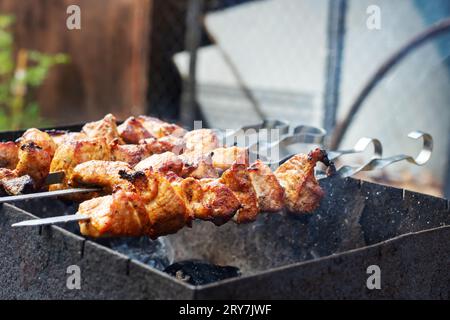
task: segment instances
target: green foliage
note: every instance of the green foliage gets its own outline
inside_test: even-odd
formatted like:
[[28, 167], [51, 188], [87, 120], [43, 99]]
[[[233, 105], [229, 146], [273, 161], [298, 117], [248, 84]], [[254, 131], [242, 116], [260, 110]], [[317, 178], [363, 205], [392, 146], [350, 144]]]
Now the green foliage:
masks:
[[36, 51], [27, 51], [27, 68], [23, 78], [19, 78], [14, 75], [16, 68], [14, 54], [14, 40], [9, 28], [14, 22], [14, 17], [9, 15], [0, 15], [0, 130], [6, 130], [51, 125], [41, 117], [39, 105], [33, 99], [32, 95], [33, 91], [28, 93], [23, 97], [16, 93], [14, 88], [19, 85], [31, 88], [36, 88], [40, 86], [46, 78], [50, 69], [55, 65], [68, 63], [69, 59], [68, 55], [59, 53], [52, 55], [46, 54]]

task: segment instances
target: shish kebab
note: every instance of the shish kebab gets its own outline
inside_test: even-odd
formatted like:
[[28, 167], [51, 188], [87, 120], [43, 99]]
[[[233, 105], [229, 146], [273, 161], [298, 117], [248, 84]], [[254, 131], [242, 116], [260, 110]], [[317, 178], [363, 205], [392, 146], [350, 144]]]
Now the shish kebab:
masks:
[[217, 139], [211, 130], [205, 129], [195, 130], [188, 133], [177, 125], [164, 122], [158, 119], [145, 116], [131, 117], [117, 127], [115, 117], [109, 114], [99, 121], [86, 124], [80, 132], [63, 132], [57, 131], [43, 132], [37, 129], [28, 129], [17, 143], [11, 142], [0, 142], [0, 186], [9, 194], [18, 194], [33, 190], [38, 190], [46, 184], [56, 184], [51, 186], [49, 190], [58, 190], [65, 189], [72, 170], [77, 164], [90, 160], [104, 160], [123, 161], [133, 165], [150, 155], [169, 151], [191, 153], [198, 151], [199, 145], [209, 151], [219, 146]]
[[[39, 190], [45, 183], [49, 172], [57, 171], [60, 166], [69, 170], [79, 163], [93, 159], [138, 161], [152, 154], [172, 150], [182, 139], [186, 131], [177, 125], [164, 122], [158, 119], [145, 116], [131, 117], [118, 127], [115, 117], [109, 113], [102, 120], [86, 124], [80, 132], [66, 132], [53, 130], [45, 132], [33, 128], [26, 131], [17, 142], [0, 142], [0, 171], [0, 180], [6, 192], [14, 195], [14, 191], [21, 191], [19, 186], [26, 186], [30, 189]], [[58, 189], [64, 186], [64, 180], [62, 185], [53, 188]]]
[[[101, 159], [109, 158], [108, 152], [109, 154], [110, 150], [108, 150], [108, 145], [101, 141], [94, 141], [90, 143], [86, 143], [86, 139], [83, 139], [83, 136], [87, 134], [84, 132], [91, 132], [88, 130], [93, 130], [97, 133], [101, 133], [101, 137], [105, 137], [111, 141], [116, 140], [113, 145], [117, 145], [117, 137], [113, 139], [116, 135], [114, 134], [115, 130], [114, 131], [115, 120], [113, 120], [112, 116], [108, 115], [105, 119], [96, 123], [86, 125], [82, 133], [71, 133], [63, 139], [59, 139], [65, 141], [62, 143], [60, 142], [57, 150], [63, 150], [62, 155], [68, 155], [72, 156], [65, 159], [63, 157], [59, 157], [55, 156], [50, 164], [51, 167], [55, 161], [56, 164], [61, 163], [63, 167], [67, 168], [70, 174], [66, 176], [67, 181], [70, 180], [71, 174], [74, 167], [77, 163], [81, 163], [90, 159], [83, 158], [76, 160], [78, 161], [73, 161], [73, 159], [80, 155], [82, 156], [86, 154], [79, 151], [83, 151], [80, 147], [79, 143], [81, 143], [81, 147], [87, 146], [89, 151], [89, 148], [93, 148], [98, 152], [94, 152], [86, 153], [89, 155], [94, 155], [94, 158], [97, 157]], [[242, 160], [242, 151], [235, 147], [231, 148], [216, 148], [218, 147], [215, 135], [211, 134], [208, 130], [198, 130], [198, 131], [185, 134], [185, 136], [190, 136], [184, 139], [185, 145], [184, 149], [190, 151], [183, 155], [184, 160], [183, 164], [187, 164], [186, 159], [198, 159], [198, 154], [205, 150], [215, 150], [215, 155], [216, 161], [212, 161], [215, 169], [220, 169], [217, 171], [222, 171], [230, 167], [230, 164], [233, 162], [238, 162], [232, 166], [233, 170], [230, 168], [230, 172], [241, 172], [241, 175], [246, 166], [242, 166], [242, 162], [238, 163]], [[251, 188], [244, 192], [240, 189], [244, 185], [238, 179], [238, 182], [234, 187], [231, 185], [228, 191], [223, 186], [228, 186], [223, 183], [221, 188], [213, 190], [221, 190], [224, 195], [228, 195], [225, 199], [230, 200], [234, 199], [231, 195], [241, 195], [236, 197], [241, 199], [241, 202], [245, 202], [249, 200], [253, 199], [253, 202], [245, 205], [249, 208], [242, 208], [236, 209], [231, 206], [230, 212], [225, 212], [225, 218], [221, 214], [220, 208], [216, 209], [212, 208], [214, 212], [219, 213], [218, 216], [211, 217], [203, 211], [203, 214], [198, 211], [191, 211], [196, 213], [195, 217], [199, 218], [203, 218], [205, 220], [213, 220], [216, 224], [220, 224], [230, 218], [232, 213], [236, 211], [240, 214], [235, 214], [235, 221], [239, 223], [253, 221], [259, 209], [265, 211], [276, 211], [281, 209], [282, 205], [278, 203], [278, 206], [272, 207], [265, 205], [263, 200], [257, 210], [254, 204], [256, 203], [254, 197], [252, 197], [253, 192]], [[36, 129], [31, 129], [25, 134], [23, 138], [34, 134], [35, 141], [39, 141], [40, 143], [36, 149], [34, 140], [30, 144], [31, 148], [28, 148], [28, 144], [23, 144], [24, 148], [21, 147], [21, 150], [26, 150], [31, 149], [33, 151], [38, 151], [34, 153], [41, 156], [42, 159], [47, 160], [43, 162], [48, 164], [48, 156], [43, 158], [43, 156], [53, 153], [52, 147], [55, 142], [51, 140], [44, 134]], [[187, 167], [188, 177], [190, 174], [192, 179], [188, 180], [191, 186], [197, 186], [197, 190], [202, 190], [202, 188], [198, 189], [198, 185], [196, 183], [192, 184], [194, 182], [193, 177], [200, 178], [210, 178], [216, 177], [217, 173], [211, 170], [211, 165], [208, 166], [208, 161], [205, 161], [201, 155], [200, 160], [201, 161], [197, 161], [197, 165], [190, 165], [183, 167]], [[147, 172], [148, 170], [152, 171], [152, 167], [157, 167], [158, 160], [155, 164], [155, 159], [151, 159], [152, 157], [145, 160], [142, 164], [138, 164], [138, 168], [147, 166], [151, 167], [145, 170]], [[306, 207], [296, 209], [289, 201], [289, 197], [285, 198], [288, 200], [287, 206], [290, 211], [311, 211]], [[186, 185], [186, 183], [179, 180], [182, 178], [175, 178], [175, 175], [172, 171], [172, 176], [170, 180], [172, 184], [177, 183], [180, 185]], [[253, 183], [256, 191], [259, 187], [259, 192], [270, 189], [270, 183], [265, 188], [263, 184], [257, 184]], [[128, 130], [124, 130], [121, 132], [137, 132], [135, 131], [129, 130], [130, 124], [137, 123], [133, 118], [129, 121], [124, 123], [124, 127], [129, 129]], [[264, 174], [267, 174], [267, 169], [270, 173], [270, 168], [264, 168], [261, 163], [253, 165], [253, 169], [260, 170], [266, 170]], [[232, 177], [230, 181], [227, 182], [233, 184], [233, 180], [236, 184], [236, 179], [233, 179], [234, 174], [230, 173], [231, 174], [225, 173], [220, 179], [227, 181], [226, 178], [228, 176]], [[162, 154], [159, 162], [166, 163], [170, 163], [170, 155], [168, 161], [164, 161], [164, 154]], [[35, 170], [36, 172], [35, 176], [38, 180], [42, 181], [42, 177], [39, 176], [39, 170]], [[248, 181], [249, 176], [257, 177], [259, 175], [255, 175], [250, 173], [244, 175]], [[72, 153], [66, 151], [65, 148], [68, 144], [73, 147], [69, 149]], [[149, 236], [158, 236], [161, 232], [154, 233], [150, 232]], [[272, 180], [272, 182], [277, 181], [272, 173], [272, 179], [268, 179], [269, 183]], [[75, 143], [64, 144], [66, 139]], [[274, 190], [279, 190], [278, 195], [281, 195], [280, 188], [274, 188]], [[317, 205], [318, 201], [312, 201], [314, 207]], [[316, 193], [318, 194], [320, 199], [320, 186]], [[28, 153], [25, 152], [25, 158], [30, 158]], [[156, 181], [164, 181], [162, 177]], [[220, 200], [219, 202], [215, 202], [216, 205], [222, 203]], [[211, 210], [211, 205], [205, 206]], [[240, 167], [240, 170], [236, 170], [236, 166]], [[207, 180], [203, 179], [203, 183], [206, 183]], [[234, 189], [234, 191], [230, 193], [230, 189]], [[187, 216], [192, 217], [193, 215], [192, 213]], [[36, 139], [36, 136], [40, 138], [42, 139]], [[32, 174], [35, 171], [30, 170]], [[314, 177], [313, 171], [311, 176]], [[77, 139], [81, 136], [81, 140]], [[142, 136], [138, 138], [142, 140]], [[36, 159], [40, 159], [39, 157], [35, 157]], [[263, 199], [267, 199], [266, 195]], [[233, 201], [229, 202], [233, 205]], [[203, 164], [198, 166], [198, 163]], [[180, 187], [176, 190], [181, 190]], [[182, 194], [181, 191], [179, 191], [179, 194]], [[28, 139], [21, 139], [26, 141]], [[315, 168], [313, 164], [312, 169]], [[169, 168], [173, 168], [170, 165]], [[188, 191], [192, 193], [192, 190]], [[215, 199], [210, 197], [209, 199]], [[316, 199], [313, 196], [312, 199]], [[261, 198], [257, 199], [261, 201]], [[292, 189], [287, 188], [286, 190]], [[259, 179], [261, 179], [261, 174]], [[209, 194], [211, 197], [211, 192]], [[226, 159], [226, 161], [222, 160]], [[220, 197], [217, 199], [221, 199]], [[251, 204], [253, 203], [253, 207]]]
[[[70, 183], [77, 186], [82, 185], [96, 186], [111, 194], [91, 199], [81, 203], [77, 215], [37, 220], [40, 225], [60, 219], [62, 221], [79, 221], [81, 234], [92, 237], [113, 236], [137, 236], [146, 235], [153, 238], [176, 232], [184, 226], [190, 226], [193, 219], [207, 220], [220, 225], [232, 219], [237, 223], [247, 223], [255, 220], [259, 212], [277, 212], [284, 208], [293, 213], [310, 212], [317, 208], [323, 193], [314, 175], [314, 168], [318, 160], [331, 167], [324, 150], [316, 149], [306, 155], [300, 154], [293, 157], [278, 168], [275, 172], [258, 160], [251, 165], [234, 163], [217, 178], [182, 178], [172, 171], [167, 160], [166, 165], [155, 168], [151, 166], [136, 170], [126, 163], [117, 161], [88, 161], [75, 167]], [[36, 225], [36, 219], [12, 225], [15, 226]]]

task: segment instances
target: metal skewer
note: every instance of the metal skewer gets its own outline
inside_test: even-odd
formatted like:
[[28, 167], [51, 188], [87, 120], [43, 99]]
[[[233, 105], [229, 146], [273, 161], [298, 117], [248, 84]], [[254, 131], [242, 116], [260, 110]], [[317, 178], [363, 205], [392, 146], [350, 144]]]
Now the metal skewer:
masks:
[[395, 155], [390, 157], [382, 158], [373, 158], [365, 164], [359, 167], [356, 167], [347, 165], [343, 166], [337, 170], [337, 174], [338, 174], [342, 177], [349, 177], [354, 175], [362, 171], [370, 171], [383, 168], [387, 166], [400, 161], [405, 160], [416, 165], [421, 166], [428, 162], [431, 157], [432, 152], [433, 148], [433, 139], [431, 135], [427, 133], [420, 131], [413, 131], [408, 134], [408, 138], [417, 139], [422, 138], [423, 140], [422, 148], [418, 155], [415, 158], [411, 156], [403, 154]]
[[[365, 137], [359, 139], [352, 149], [332, 151], [327, 151], [329, 161], [332, 161], [343, 155], [350, 154], [361, 153], [365, 151], [370, 145], [373, 145], [373, 154], [371, 159], [380, 158], [382, 157], [383, 148], [381, 143], [378, 139]], [[281, 165], [296, 154], [291, 154], [286, 156], [279, 160], [273, 161], [268, 160], [263, 158], [264, 163], [270, 166], [277, 165]], [[308, 139], [314, 139], [314, 135], [313, 137]]]
[[12, 196], [0, 197], [0, 204], [2, 203], [22, 201], [33, 199], [45, 198], [50, 197], [54, 197], [73, 194], [99, 191], [102, 189], [96, 188], [72, 188], [70, 189], [58, 190], [54, 191], [40, 192], [28, 194], [18, 195]]
[[27, 220], [12, 224], [12, 227], [31, 226], [39, 226], [52, 224], [63, 223], [78, 221], [84, 220], [88, 220], [91, 218], [88, 216], [84, 215], [76, 213], [77, 214], [62, 216], [52, 217], [48, 218], [38, 219]]
[[49, 186], [47, 185], [57, 184], [62, 182], [65, 176], [65, 172], [63, 171], [58, 171], [56, 172], [51, 172], [46, 178], [44, 185]]
[[372, 144], [374, 149], [373, 150], [373, 154], [372, 158], [381, 158], [383, 150], [381, 142], [378, 139], [366, 137], [364, 137], [359, 139], [352, 149], [345, 150], [329, 151], [328, 153], [328, 157], [330, 160], [334, 160], [343, 155], [349, 154], [360, 153], [364, 152], [368, 147], [368, 146]]

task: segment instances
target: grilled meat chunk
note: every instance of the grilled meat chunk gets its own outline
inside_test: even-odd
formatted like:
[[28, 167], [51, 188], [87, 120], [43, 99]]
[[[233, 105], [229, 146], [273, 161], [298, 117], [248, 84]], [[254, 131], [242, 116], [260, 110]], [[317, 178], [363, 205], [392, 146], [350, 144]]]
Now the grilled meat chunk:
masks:
[[49, 131], [45, 131], [50, 135], [57, 146], [58, 147], [63, 144], [73, 141], [86, 139], [88, 138], [86, 134], [81, 132], [72, 132], [57, 130], [47, 130]]
[[125, 120], [122, 124], [118, 126], [118, 133], [125, 143], [132, 144], [138, 144], [141, 140], [149, 138], [154, 138], [155, 136], [148, 130], [143, 126], [142, 122], [135, 117], [130, 117]]
[[111, 161], [120, 161], [125, 162], [133, 166], [134, 166], [144, 159], [148, 157], [153, 154], [152, 150], [148, 146], [147, 144], [129, 144], [121, 145], [117, 143], [113, 143], [111, 146]]
[[226, 170], [236, 163], [241, 164], [248, 166], [249, 162], [249, 158], [248, 149], [234, 146], [232, 147], [227, 147], [217, 148], [212, 151], [212, 157], [213, 165], [215, 168], [223, 171]]
[[170, 135], [182, 138], [186, 134], [186, 130], [175, 124], [171, 124], [163, 121], [159, 119], [153, 117], [145, 116], [141, 115], [136, 118], [142, 125], [145, 129], [151, 133], [154, 137], [159, 138]]
[[272, 172], [270, 168], [259, 160], [256, 160], [248, 169], [250, 179], [257, 196], [259, 209], [263, 212], [276, 212], [282, 210], [284, 206], [284, 191], [273, 172]]
[[161, 173], [173, 172], [178, 175], [181, 175], [183, 168], [183, 162], [178, 156], [171, 152], [165, 152], [161, 154], [155, 154], [145, 159], [140, 162], [135, 166], [135, 170], [141, 171], [152, 168], [154, 171], [163, 172]]
[[6, 179], [17, 178], [17, 175], [14, 170], [9, 169], [5, 168], [0, 168], [0, 180], [2, 179]]
[[183, 201], [179, 196], [165, 177], [150, 170], [148, 171], [148, 178], [154, 181], [157, 187], [152, 199], [142, 197], [139, 193], [122, 190], [117, 191], [112, 195], [91, 199], [80, 204], [78, 212], [89, 216], [90, 220], [79, 222], [80, 230], [83, 235], [95, 237], [112, 235], [117, 236], [137, 236], [146, 235], [153, 239], [163, 235], [174, 233], [183, 227], [189, 224], [192, 218], [189, 214], [187, 209]]
[[183, 146], [178, 138], [170, 139], [174, 137], [168, 136], [167, 137], [163, 137], [158, 139], [154, 138], [145, 139], [140, 141], [140, 144], [144, 144], [146, 145], [146, 149], [153, 154], [159, 154], [168, 151], [178, 154], [181, 151], [176, 151], [178, 150], [182, 150]]
[[60, 184], [54, 184], [50, 186], [49, 190], [58, 190], [67, 188], [69, 182], [74, 169], [79, 164], [91, 160], [110, 160], [111, 156], [109, 147], [105, 139], [99, 138], [101, 139], [90, 139], [71, 141], [60, 146], [56, 151], [50, 167], [50, 172], [63, 171], [65, 172], [65, 177]]
[[34, 191], [35, 184], [32, 178], [28, 175], [22, 175], [24, 176], [7, 178], [0, 179], [0, 189], [4, 189], [0, 193], [4, 193], [10, 195], [16, 195], [30, 193]]
[[89, 220], [79, 222], [80, 230], [81, 234], [92, 237], [113, 236], [140, 236], [148, 233], [149, 227], [149, 223], [146, 210], [142, 201], [138, 194], [132, 192], [128, 192], [123, 189], [112, 195], [105, 196], [91, 199], [81, 203], [77, 212], [89, 216]]
[[219, 176], [218, 172], [213, 165], [212, 160], [211, 153], [204, 155], [199, 154], [192, 152], [188, 153], [184, 153], [179, 156], [183, 163], [183, 169], [181, 175], [183, 177], [192, 177], [196, 179], [207, 178], [218, 178]]
[[213, 130], [207, 129], [200, 129], [187, 132], [184, 137], [185, 147], [184, 153], [195, 152], [193, 153], [204, 154], [209, 152], [219, 147], [219, 140], [217, 136]]
[[19, 149], [16, 143], [12, 142], [13, 141], [10, 141], [6, 142], [0, 142], [0, 168], [14, 169], [16, 166], [19, 160], [18, 153], [19, 153]]
[[48, 174], [53, 157], [56, 149], [56, 145], [52, 138], [48, 134], [37, 129], [28, 129], [19, 140], [19, 149], [18, 154], [19, 160], [15, 169], [17, 176], [28, 175], [32, 178], [35, 183], [35, 187], [38, 188], [42, 186]]
[[124, 162], [115, 161], [91, 160], [79, 164], [74, 168], [71, 176], [70, 185], [75, 186], [95, 186], [102, 187], [106, 192], [111, 193], [115, 190], [120, 189], [136, 192], [132, 180], [127, 178], [135, 173], [135, 172], [129, 164]]
[[210, 221], [217, 225], [221, 225], [229, 221], [240, 207], [240, 202], [228, 187], [214, 179], [202, 179], [198, 180], [193, 178], [189, 178], [183, 179], [177, 176], [174, 175], [167, 177], [177, 192], [182, 198], [194, 217], [201, 220]]
[[259, 210], [257, 196], [252, 184], [251, 178], [245, 165], [239, 164], [235, 164], [225, 171], [219, 180], [219, 182], [229, 187], [241, 204], [241, 208], [236, 213], [232, 219], [237, 223], [247, 223], [256, 220]]
[[153, 240], [161, 235], [165, 235], [177, 232], [180, 229], [187, 225], [190, 225], [193, 218], [185, 203], [175, 190], [167, 178], [163, 174], [149, 170], [144, 170], [149, 180], [152, 185], [156, 184], [157, 188], [156, 197], [151, 201], [146, 201], [145, 206], [151, 225], [149, 235]]
[[88, 123], [84, 125], [82, 129], [82, 133], [86, 134], [88, 138], [105, 138], [107, 143], [112, 143], [116, 138], [122, 145], [123, 141], [120, 136], [117, 128], [116, 119], [112, 114], [108, 114], [101, 120], [97, 121]]
[[327, 163], [326, 153], [318, 148], [309, 153], [308, 155], [302, 154], [296, 155], [283, 164], [275, 171], [275, 175], [279, 182], [285, 191], [285, 205], [288, 210], [292, 212], [312, 212], [317, 208], [324, 193], [314, 175], [314, 168], [317, 162], [320, 161]]

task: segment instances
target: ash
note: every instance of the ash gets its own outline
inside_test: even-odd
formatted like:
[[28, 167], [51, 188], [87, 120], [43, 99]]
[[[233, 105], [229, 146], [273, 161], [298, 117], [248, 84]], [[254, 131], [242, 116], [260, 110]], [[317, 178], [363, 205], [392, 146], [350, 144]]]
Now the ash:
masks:
[[137, 238], [122, 238], [106, 240], [99, 240], [98, 242], [109, 247], [114, 250], [119, 252], [131, 258], [148, 265], [154, 268], [162, 271], [173, 262], [173, 250], [167, 240], [163, 237], [153, 240], [147, 237], [141, 237]]

